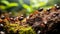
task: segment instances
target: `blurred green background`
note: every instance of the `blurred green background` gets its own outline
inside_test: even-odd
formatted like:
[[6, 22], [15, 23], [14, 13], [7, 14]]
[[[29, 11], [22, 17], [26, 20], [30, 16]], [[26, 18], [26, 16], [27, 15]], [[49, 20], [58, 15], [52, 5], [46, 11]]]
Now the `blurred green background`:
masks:
[[16, 15], [24, 14], [28, 15], [36, 10], [40, 7], [41, 7], [45, 9], [50, 7], [54, 5], [55, 4], [56, 4], [60, 5], [60, 0], [0, 0], [0, 12], [9, 12], [7, 13], [11, 12], [13, 15], [17, 16]]

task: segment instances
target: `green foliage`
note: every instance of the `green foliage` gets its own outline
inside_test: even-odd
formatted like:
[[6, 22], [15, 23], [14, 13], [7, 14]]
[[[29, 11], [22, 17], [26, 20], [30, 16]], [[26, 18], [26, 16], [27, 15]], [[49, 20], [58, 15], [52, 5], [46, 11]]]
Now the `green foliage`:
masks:
[[7, 7], [3, 6], [0, 6], [0, 9], [5, 9]]
[[[25, 8], [23, 10], [26, 9], [26, 12], [25, 12], [28, 16], [30, 13], [33, 13], [35, 9], [35, 10], [38, 9], [39, 7], [47, 8], [47, 5], [49, 7], [53, 6], [54, 4], [58, 4], [58, 5], [60, 4], [60, 0], [29, 0], [30, 2], [28, 4], [30, 4], [30, 5], [27, 5], [26, 3], [24, 3], [24, 0], [18, 0], [19, 1], [17, 4], [16, 2], [8, 2], [9, 0], [7, 1], [7, 0], [1, 0], [1, 2], [2, 4], [5, 4], [5, 5], [0, 5], [0, 7], [2, 10], [8, 10], [8, 11], [12, 11], [15, 12], [17, 8], [16, 7], [18, 7], [18, 6], [22, 8], [18, 8], [19, 9]], [[18, 4], [20, 4], [20, 6]], [[12, 1], [12, 0], [11, 1]], [[26, 1], [27, 2], [27, 1]], [[6, 5], [6, 6], [5, 5]], [[15, 8], [16, 8], [16, 9]]]
[[[2, 10], [5, 10], [9, 8], [17, 7], [18, 5], [18, 4], [13, 2], [11, 3], [10, 3], [6, 0], [1, 0], [1, 2], [2, 6], [1, 4], [0, 7]], [[3, 5], [4, 3], [6, 6]]]
[[52, 5], [56, 4], [60, 5], [60, 0], [48, 0], [48, 1], [47, 5], [50, 6], [54, 6]]
[[10, 12], [8, 11], [12, 12], [12, 15], [15, 15], [16, 11], [15, 13], [16, 9], [17, 6], [18, 8], [18, 3], [14, 2], [9, 3], [7, 0], [1, 0], [0, 3], [1, 1], [0, 8], [0, 9], [6, 12]]
[[8, 1], [4, 0], [2, 0], [1, 3], [8, 5], [10, 3]]
[[19, 5], [16, 3], [11, 3], [7, 6], [10, 7], [17, 7]]
[[30, 0], [30, 5], [25, 4], [23, 1], [24, 0], [19, 0], [21, 5], [23, 6], [23, 9], [24, 7], [27, 11], [26, 14], [28, 15], [34, 11], [35, 10], [42, 6], [45, 6], [46, 5], [46, 1], [48, 0], [44, 1], [39, 0], [41, 1], [37, 0], [39, 1], [35, 0]]

